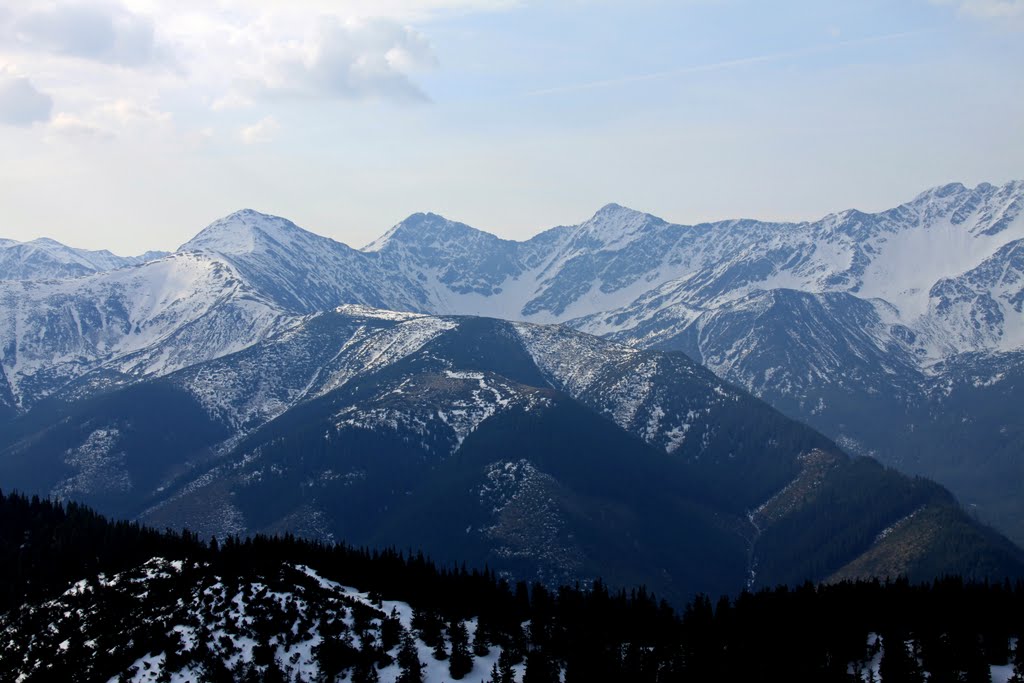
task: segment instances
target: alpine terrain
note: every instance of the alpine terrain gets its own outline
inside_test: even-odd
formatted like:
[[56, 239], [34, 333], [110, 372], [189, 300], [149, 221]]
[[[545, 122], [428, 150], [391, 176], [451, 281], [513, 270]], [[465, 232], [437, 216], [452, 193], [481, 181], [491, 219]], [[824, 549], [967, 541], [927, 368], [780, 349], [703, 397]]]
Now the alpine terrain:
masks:
[[[1024, 572], [1020, 549], [979, 523], [942, 487], [843, 452], [870, 452], [902, 468], [938, 474], [988, 518], [1017, 509], [1019, 422], [1012, 417], [1021, 356], [1021, 250], [1024, 183], [943, 187], [883, 214], [844, 213], [793, 225], [738, 221], [683, 227], [611, 204], [579, 226], [553, 228], [526, 242], [510, 242], [430, 214], [412, 216], [360, 251], [306, 231], [283, 219], [243, 210], [214, 223], [175, 252], [132, 263], [96, 259], [81, 273], [55, 273], [51, 263], [4, 272], [0, 287], [0, 486], [87, 502], [105, 513], [215, 536], [292, 532], [317, 540], [422, 549], [443, 562], [461, 561], [551, 585], [600, 577], [614, 585], [644, 584], [674, 601], [751, 586], [882, 575], [1003, 577]], [[930, 257], [920, 268], [904, 272], [908, 252]]]

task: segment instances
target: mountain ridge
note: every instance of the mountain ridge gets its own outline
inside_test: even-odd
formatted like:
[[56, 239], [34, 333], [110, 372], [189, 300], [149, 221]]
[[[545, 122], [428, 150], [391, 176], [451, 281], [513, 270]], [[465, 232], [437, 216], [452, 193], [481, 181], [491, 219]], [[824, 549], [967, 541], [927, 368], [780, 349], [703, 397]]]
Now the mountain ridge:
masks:
[[[12, 418], [48, 397], [82, 396], [105, 383], [124, 384], [164, 375], [249, 348], [319, 312], [352, 305], [436, 315], [475, 315], [531, 323], [562, 323], [633, 347], [680, 351], [796, 419], [807, 422], [855, 453], [872, 454], [914, 473], [939, 476], [956, 494], [1024, 541], [1024, 496], [1005, 491], [1004, 481], [1024, 480], [1024, 467], [1005, 455], [1015, 449], [1016, 427], [999, 405], [1018, 396], [1014, 377], [1024, 365], [1024, 181], [999, 186], [950, 184], [926, 191], [893, 209], [873, 214], [850, 210], [798, 224], [737, 220], [682, 226], [611, 203], [579, 225], [554, 227], [523, 242], [508, 241], [434, 214], [415, 214], [363, 251], [305, 231], [289, 221], [246, 209], [219, 220], [168, 257], [125, 269], [94, 273], [83, 279], [0, 281], [0, 412]], [[925, 434], [950, 434], [945, 422], [955, 412], [968, 438], [924, 439]], [[974, 471], [991, 472], [987, 486]], [[904, 441], [916, 442], [912, 452], [900, 450]]]
[[169, 252], [149, 251], [137, 256], [121, 257], [107, 250], [88, 250], [71, 247], [50, 238], [44, 237], [25, 242], [0, 238], [0, 280], [47, 279], [78, 277], [94, 273], [137, 265], [167, 256]]

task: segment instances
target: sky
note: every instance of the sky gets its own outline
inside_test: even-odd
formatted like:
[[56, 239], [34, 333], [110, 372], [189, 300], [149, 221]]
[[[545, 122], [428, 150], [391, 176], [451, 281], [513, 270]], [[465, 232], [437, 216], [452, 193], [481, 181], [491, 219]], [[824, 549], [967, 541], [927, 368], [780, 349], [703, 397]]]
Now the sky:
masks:
[[544, 0], [0, 0], [0, 236], [24, 241], [45, 235], [79, 248], [108, 248], [120, 255], [175, 248], [214, 220], [243, 207], [283, 216], [306, 228], [359, 248], [411, 213], [429, 210], [511, 239], [523, 239], [554, 225], [579, 223], [612, 201], [680, 223], [742, 217], [803, 221], [848, 208], [877, 212], [909, 200], [928, 187], [958, 181], [970, 185], [1024, 178], [1024, 0]]

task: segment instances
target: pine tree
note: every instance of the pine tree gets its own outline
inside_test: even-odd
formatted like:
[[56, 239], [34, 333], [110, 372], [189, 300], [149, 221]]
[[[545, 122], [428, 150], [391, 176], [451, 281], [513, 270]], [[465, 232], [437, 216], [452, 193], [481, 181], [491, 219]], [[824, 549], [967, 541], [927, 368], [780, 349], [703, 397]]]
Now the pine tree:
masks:
[[483, 657], [489, 654], [490, 650], [489, 645], [488, 630], [484, 618], [480, 617], [477, 621], [477, 625], [473, 637], [472, 648], [473, 654], [477, 657]]
[[917, 660], [908, 649], [904, 635], [897, 632], [883, 636], [883, 654], [879, 666], [879, 674], [883, 681], [896, 681], [908, 683], [923, 683], [924, 677], [920, 665]]
[[506, 647], [501, 650], [496, 666], [498, 676], [497, 683], [515, 683], [514, 656], [510, 648]]
[[379, 679], [379, 674], [372, 660], [368, 658], [362, 658], [356, 666], [353, 672], [352, 679], [353, 683], [378, 683]]
[[980, 646], [980, 643], [975, 642], [973, 647], [970, 647], [965, 655], [966, 660], [963, 679], [967, 683], [991, 683], [991, 669]]
[[473, 669], [473, 661], [469, 649], [469, 637], [465, 623], [459, 619], [453, 619], [449, 626], [449, 635], [451, 642], [451, 654], [449, 662], [449, 672], [453, 679], [460, 680]]
[[265, 683], [284, 683], [288, 680], [286, 675], [275, 659], [268, 665], [262, 675], [261, 680]]
[[534, 649], [527, 653], [525, 661], [525, 669], [523, 679], [523, 683], [557, 683], [560, 679], [557, 667], [553, 665], [546, 653], [540, 649]]
[[1024, 683], [1024, 638], [1018, 638], [1014, 652], [1013, 668], [1013, 672], [1011, 677], [1007, 683]]
[[384, 651], [389, 651], [400, 644], [402, 630], [402, 626], [398, 615], [397, 608], [393, 608], [391, 614], [381, 621], [381, 635], [382, 647]]
[[398, 663], [400, 667], [400, 673], [397, 679], [397, 683], [422, 683], [422, 676], [423, 664], [419, 659], [418, 652], [414, 638], [409, 631], [404, 631], [402, 637], [402, 643], [398, 655]]
[[445, 641], [443, 636], [442, 636], [436, 640], [433, 650], [433, 658], [439, 661], [444, 661], [448, 659], [448, 654], [445, 647]]

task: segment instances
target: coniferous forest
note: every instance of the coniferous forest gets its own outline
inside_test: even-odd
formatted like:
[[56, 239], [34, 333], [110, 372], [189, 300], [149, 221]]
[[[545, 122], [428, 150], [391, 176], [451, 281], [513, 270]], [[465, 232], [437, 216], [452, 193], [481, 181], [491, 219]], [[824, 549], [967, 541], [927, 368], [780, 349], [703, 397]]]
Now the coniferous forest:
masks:
[[[131, 523], [111, 522], [82, 505], [0, 494], [0, 680], [224, 680], [380, 680], [389, 671], [399, 681], [427, 680], [428, 672], [443, 672], [443, 680], [551, 682], [614, 681], [738, 681], [768, 678], [793, 681], [990, 681], [993, 670], [1024, 681], [1024, 582], [978, 583], [951, 577], [917, 585], [901, 580], [786, 586], [728, 596], [697, 595], [684, 605], [671, 605], [641, 587], [625, 589], [602, 584], [550, 587], [512, 583], [484, 568], [440, 567], [418, 553], [395, 550], [372, 551], [300, 540], [290, 536], [202, 541], [192, 533], [161, 532]], [[361, 597], [329, 587], [356, 586]]]

